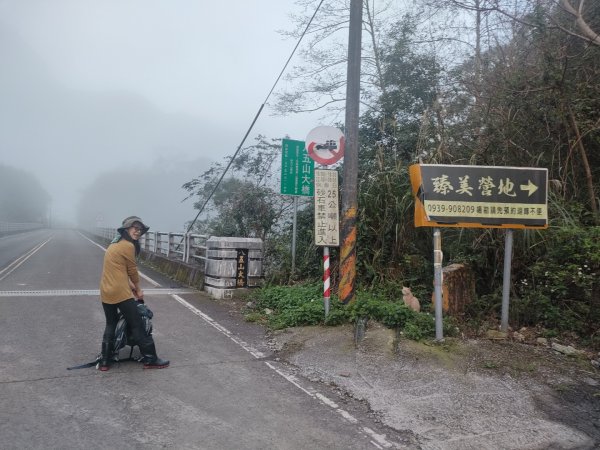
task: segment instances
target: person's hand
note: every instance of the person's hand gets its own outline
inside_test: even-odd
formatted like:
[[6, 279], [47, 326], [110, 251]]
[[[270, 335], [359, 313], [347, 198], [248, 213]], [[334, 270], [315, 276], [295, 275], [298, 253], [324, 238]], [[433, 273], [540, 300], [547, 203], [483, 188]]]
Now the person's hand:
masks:
[[143, 299], [143, 291], [141, 288], [141, 287], [134, 291], [136, 298], [137, 299]]

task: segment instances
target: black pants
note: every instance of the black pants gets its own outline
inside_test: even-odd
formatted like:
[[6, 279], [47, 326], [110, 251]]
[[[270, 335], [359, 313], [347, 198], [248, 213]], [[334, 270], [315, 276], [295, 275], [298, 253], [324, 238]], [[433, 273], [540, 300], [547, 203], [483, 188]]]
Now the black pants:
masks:
[[152, 337], [146, 335], [142, 318], [137, 307], [137, 302], [132, 298], [116, 304], [109, 304], [102, 302], [103, 307], [106, 319], [106, 325], [103, 337], [103, 342], [112, 342], [115, 337], [115, 332], [118, 321], [118, 311], [121, 311], [127, 323], [129, 329], [133, 338], [143, 352], [150, 347], [154, 343]]

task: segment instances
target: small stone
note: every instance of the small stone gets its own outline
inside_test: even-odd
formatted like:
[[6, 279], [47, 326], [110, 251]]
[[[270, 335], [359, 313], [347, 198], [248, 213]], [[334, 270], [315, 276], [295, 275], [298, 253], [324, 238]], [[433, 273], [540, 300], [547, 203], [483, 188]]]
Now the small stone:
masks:
[[489, 330], [486, 332], [486, 336], [488, 339], [497, 340], [503, 340], [507, 338], [507, 333], [505, 332], [493, 330]]
[[350, 373], [346, 372], [342, 372], [338, 374], [339, 376], [344, 377], [350, 377], [351, 375]]
[[548, 340], [546, 338], [540, 337], [536, 339], [536, 341], [537, 345], [542, 346], [548, 346]]
[[598, 360], [591, 360], [591, 362], [592, 366], [596, 368], [596, 369], [600, 369], [600, 361]]
[[273, 314], [273, 310], [269, 308], [265, 308], [264, 312], [266, 315], [270, 315]]
[[525, 341], [525, 336], [519, 332], [514, 332], [513, 335], [513, 339], [516, 341], [521, 343]]
[[552, 343], [552, 349], [567, 356], [573, 356], [580, 352], [573, 347], [571, 346], [566, 346], [555, 343]]

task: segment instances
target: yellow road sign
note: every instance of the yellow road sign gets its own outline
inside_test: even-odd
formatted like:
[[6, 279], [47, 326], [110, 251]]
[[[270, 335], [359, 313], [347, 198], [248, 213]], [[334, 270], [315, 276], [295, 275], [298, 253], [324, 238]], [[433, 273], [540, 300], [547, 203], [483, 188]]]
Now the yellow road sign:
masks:
[[547, 228], [547, 169], [490, 166], [415, 164], [409, 168], [412, 187], [415, 198], [415, 226], [446, 227], [504, 228]]

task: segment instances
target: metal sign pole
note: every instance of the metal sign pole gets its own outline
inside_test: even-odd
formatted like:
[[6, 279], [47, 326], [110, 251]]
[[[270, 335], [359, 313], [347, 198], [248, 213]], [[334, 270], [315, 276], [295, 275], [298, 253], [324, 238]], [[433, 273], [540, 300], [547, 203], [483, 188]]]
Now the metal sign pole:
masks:
[[325, 317], [327, 317], [329, 313], [330, 303], [330, 271], [329, 250], [329, 246], [324, 246], [323, 249], [324, 274], [323, 276], [324, 286], [324, 301]]
[[443, 341], [443, 328], [442, 307], [443, 309], [442, 300], [442, 268], [443, 254], [441, 248], [441, 232], [439, 228], [434, 228], [433, 235], [434, 259], [434, 283], [435, 315], [435, 327], [436, 341]]
[[295, 271], [296, 247], [297, 225], [298, 196], [294, 196], [293, 224], [292, 237], [291, 258], [292, 256], [291, 269], [291, 278], [293, 278]]
[[501, 314], [501, 332], [508, 332], [508, 320], [510, 295], [511, 273], [512, 248], [513, 246], [513, 229], [507, 229], [505, 236], [504, 268], [503, 275], [502, 307]]

